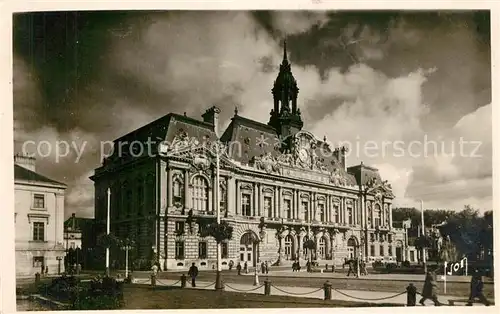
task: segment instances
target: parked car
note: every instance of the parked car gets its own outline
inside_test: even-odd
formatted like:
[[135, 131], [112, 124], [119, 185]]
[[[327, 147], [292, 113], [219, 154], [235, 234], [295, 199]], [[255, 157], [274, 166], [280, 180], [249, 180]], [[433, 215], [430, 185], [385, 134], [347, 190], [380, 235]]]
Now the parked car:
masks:
[[395, 257], [391, 256], [385, 256], [382, 261], [383, 263], [387, 265], [388, 264], [397, 264], [396, 259]]

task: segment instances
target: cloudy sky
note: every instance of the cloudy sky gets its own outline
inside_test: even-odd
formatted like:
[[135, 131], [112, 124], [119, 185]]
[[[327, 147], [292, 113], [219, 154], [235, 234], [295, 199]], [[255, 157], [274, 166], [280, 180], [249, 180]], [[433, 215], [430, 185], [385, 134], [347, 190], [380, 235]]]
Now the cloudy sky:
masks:
[[[222, 124], [227, 125], [236, 104], [241, 115], [267, 123], [272, 105], [271, 89], [282, 57], [283, 41], [286, 36], [292, 70], [299, 86], [299, 103], [306, 129], [336, 145], [340, 142], [350, 143], [348, 165], [363, 163], [379, 168], [383, 177], [392, 182], [399, 206], [415, 206], [423, 199], [426, 208], [461, 209], [467, 203], [482, 211], [492, 210], [492, 174], [490, 20], [488, 12], [284, 12], [84, 12], [19, 14], [14, 16], [14, 108], [15, 148], [18, 152], [25, 141], [48, 141], [54, 145], [48, 157], [43, 157], [29, 145], [30, 152], [37, 155], [37, 168], [40, 173], [69, 184], [65, 216], [74, 212], [87, 217], [93, 216], [93, 184], [88, 178], [100, 163], [100, 142], [114, 139], [170, 112], [184, 113], [197, 118], [214, 103], [222, 109]], [[55, 151], [56, 141], [68, 141], [84, 152], [79, 160], [74, 147], [68, 156], [57, 158]]]

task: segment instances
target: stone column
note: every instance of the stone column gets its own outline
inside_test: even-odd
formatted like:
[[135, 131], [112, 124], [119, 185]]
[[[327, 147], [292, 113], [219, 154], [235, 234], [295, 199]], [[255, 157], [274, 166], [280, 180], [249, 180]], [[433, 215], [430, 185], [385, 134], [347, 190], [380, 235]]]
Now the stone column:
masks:
[[214, 215], [217, 208], [217, 189], [219, 188], [219, 184], [216, 179], [215, 170], [214, 168], [214, 172], [212, 174], [212, 190], [210, 194], [211, 196], [211, 202], [209, 203], [211, 207], [212, 208], [208, 211], [210, 212], [214, 212]]
[[259, 185], [258, 183], [254, 183], [253, 186], [253, 201], [254, 199], [253, 206], [253, 216], [258, 216], [260, 211], [259, 204], [260, 206], [259, 197]]
[[282, 217], [282, 212], [281, 214], [282, 208], [282, 202], [281, 187], [278, 186], [277, 189], [278, 198], [277, 199], [278, 203], [277, 210], [277, 217], [280, 218]]
[[233, 177], [232, 176], [228, 178], [227, 183], [227, 207], [228, 215], [233, 215], [236, 207], [235, 192], [235, 181]]
[[186, 168], [186, 170], [184, 170], [184, 194], [185, 204], [186, 208], [191, 208], [193, 207], [191, 197], [190, 199], [189, 182], [189, 172]]
[[299, 234], [297, 235], [298, 239], [298, 251], [297, 258], [300, 258], [301, 254], [302, 256], [303, 244], [303, 240], [304, 236]]
[[167, 188], [166, 186], [167, 192], [167, 196], [168, 200], [167, 203], [168, 208], [171, 208], [173, 205], [173, 192], [172, 173], [173, 172], [172, 168], [168, 167], [167, 170]]
[[239, 215], [240, 213], [241, 200], [240, 193], [240, 184], [239, 180], [236, 179], [235, 182], [235, 201], [236, 203], [234, 209], [235, 207], [235, 215]]
[[392, 204], [388, 204], [389, 218], [389, 226], [391, 230], [393, 226], [392, 210]]
[[273, 217], [278, 217], [277, 215], [279, 203], [278, 202], [279, 195], [278, 194], [278, 186], [275, 186], [274, 188], [274, 192], [273, 209]]

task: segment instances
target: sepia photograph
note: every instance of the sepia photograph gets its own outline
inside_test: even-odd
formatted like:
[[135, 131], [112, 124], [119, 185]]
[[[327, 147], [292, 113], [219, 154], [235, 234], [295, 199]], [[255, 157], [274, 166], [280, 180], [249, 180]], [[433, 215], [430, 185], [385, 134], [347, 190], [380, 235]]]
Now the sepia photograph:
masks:
[[325, 308], [494, 306], [492, 83], [491, 27], [490, 10], [98, 10], [64, 11], [13, 12], [12, 21], [13, 146], [14, 192], [15, 264], [5, 269], [15, 274], [17, 311], [280, 308]]

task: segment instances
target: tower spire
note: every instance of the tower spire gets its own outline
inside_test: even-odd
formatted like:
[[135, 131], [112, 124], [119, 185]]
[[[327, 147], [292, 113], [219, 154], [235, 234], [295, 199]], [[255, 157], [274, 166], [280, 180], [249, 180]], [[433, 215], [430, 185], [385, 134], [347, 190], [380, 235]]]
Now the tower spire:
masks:
[[285, 37], [284, 44], [284, 52], [283, 59], [283, 63], [288, 63], [287, 54], [286, 39]]

